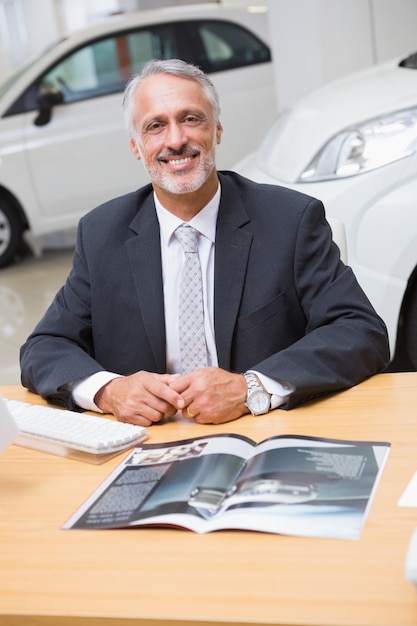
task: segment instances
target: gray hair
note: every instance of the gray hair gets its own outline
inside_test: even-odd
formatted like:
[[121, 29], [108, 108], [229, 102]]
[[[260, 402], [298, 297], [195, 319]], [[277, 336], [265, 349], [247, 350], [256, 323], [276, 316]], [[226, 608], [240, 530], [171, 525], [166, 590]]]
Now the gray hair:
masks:
[[126, 129], [131, 137], [135, 137], [136, 132], [134, 126], [133, 120], [134, 116], [134, 95], [138, 86], [147, 78], [151, 76], [164, 74], [176, 76], [197, 82], [203, 89], [207, 98], [212, 105], [214, 118], [216, 125], [219, 120], [220, 110], [219, 96], [213, 84], [206, 74], [199, 68], [182, 60], [176, 59], [169, 59], [167, 60], [151, 60], [144, 65], [140, 74], [135, 75], [127, 84], [124, 92], [123, 105]]

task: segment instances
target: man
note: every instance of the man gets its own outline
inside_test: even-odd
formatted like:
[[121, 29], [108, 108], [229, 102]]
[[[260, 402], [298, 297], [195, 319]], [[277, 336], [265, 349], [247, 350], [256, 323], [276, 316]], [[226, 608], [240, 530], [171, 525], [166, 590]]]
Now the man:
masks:
[[[113, 413], [118, 419], [148, 426], [180, 411], [184, 417], [204, 424], [231, 421], [250, 411], [256, 415], [278, 406], [289, 409], [311, 398], [347, 388], [385, 368], [389, 359], [386, 329], [358, 285], [352, 271], [342, 263], [320, 201], [284, 188], [256, 184], [231, 172], [216, 172], [214, 151], [222, 136], [217, 93], [207, 76], [198, 69], [179, 60], [153, 61], [126, 88], [124, 105], [132, 152], [145, 166], [152, 184], [98, 207], [80, 220], [72, 272], [21, 351], [22, 383], [48, 400], [75, 409], [92, 409]], [[203, 339], [201, 366], [185, 371], [186, 350], [182, 351], [183, 321], [188, 322], [196, 299], [186, 291], [180, 293], [183, 267], [187, 253], [182, 247], [179, 227], [183, 224], [197, 236], [197, 274], [202, 280], [204, 330], [196, 332], [197, 322], [190, 325], [195, 334], [187, 346], [197, 353], [198, 340]]]

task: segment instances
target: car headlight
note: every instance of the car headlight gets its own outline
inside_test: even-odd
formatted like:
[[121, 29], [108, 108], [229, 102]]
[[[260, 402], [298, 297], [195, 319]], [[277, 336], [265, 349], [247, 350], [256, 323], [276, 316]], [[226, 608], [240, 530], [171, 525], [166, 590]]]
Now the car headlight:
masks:
[[315, 156], [301, 175], [298, 182], [311, 182], [349, 177], [370, 171], [411, 155], [415, 152], [417, 144], [417, 106], [388, 114], [345, 129], [330, 139]]

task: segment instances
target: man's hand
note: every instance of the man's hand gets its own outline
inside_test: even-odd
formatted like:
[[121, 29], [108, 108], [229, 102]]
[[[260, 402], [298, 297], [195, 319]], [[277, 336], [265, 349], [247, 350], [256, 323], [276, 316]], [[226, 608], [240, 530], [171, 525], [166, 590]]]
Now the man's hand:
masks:
[[132, 375], [113, 379], [99, 390], [95, 397], [95, 404], [106, 413], [112, 413], [118, 420], [144, 426], [148, 426], [160, 421], [165, 415], [172, 416], [179, 410], [184, 410], [185, 402], [178, 391], [172, 386], [179, 375], [158, 374], [141, 371]]
[[214, 367], [208, 367], [177, 377], [171, 377], [169, 383], [170, 387], [181, 395], [185, 404], [182, 413], [185, 418], [192, 419], [201, 424], [218, 423], [227, 422], [239, 418], [248, 411], [245, 405], [247, 390], [246, 383], [242, 374], [234, 374], [222, 369]]

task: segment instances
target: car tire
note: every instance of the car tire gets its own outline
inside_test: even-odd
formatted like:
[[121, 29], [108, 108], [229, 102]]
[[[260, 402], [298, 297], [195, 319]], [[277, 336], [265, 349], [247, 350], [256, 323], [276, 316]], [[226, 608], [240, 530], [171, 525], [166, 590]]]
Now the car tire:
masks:
[[414, 369], [417, 370], [417, 290], [415, 287], [410, 295], [409, 295], [404, 317], [404, 345], [411, 364]]
[[0, 268], [4, 267], [13, 262], [22, 248], [23, 240], [23, 225], [19, 215], [16, 210], [10, 202], [2, 197], [0, 197]]

